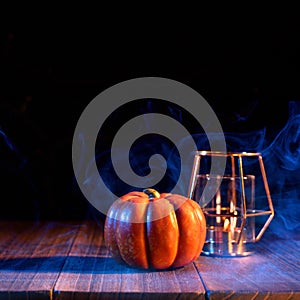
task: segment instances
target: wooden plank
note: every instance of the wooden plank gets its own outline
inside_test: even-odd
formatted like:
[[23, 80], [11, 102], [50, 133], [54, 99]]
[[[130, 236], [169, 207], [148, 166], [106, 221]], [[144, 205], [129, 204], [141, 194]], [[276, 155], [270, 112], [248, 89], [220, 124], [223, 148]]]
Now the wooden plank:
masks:
[[261, 241], [256, 244], [255, 251], [251, 256], [239, 258], [221, 258], [200, 256], [194, 264], [172, 271], [145, 271], [132, 268], [116, 263], [109, 255], [103, 243], [103, 228], [94, 222], [87, 222], [83, 224], [54, 222], [44, 223], [23, 222], [17, 223], [0, 221], [0, 299], [132, 299], [206, 299], [237, 299], [300, 299], [300, 239], [286, 240], [266, 234]]
[[24, 222], [17, 223], [13, 222], [1, 222], [0, 245], [0, 298], [7, 299], [51, 299], [53, 287], [64, 264], [74, 238], [79, 226], [53, 222], [52, 223]]
[[199, 276], [193, 264], [173, 271], [152, 271], [140, 270], [121, 265], [114, 261], [109, 255], [103, 243], [103, 235], [102, 228], [93, 223], [86, 223], [80, 229], [70, 252], [69, 256], [55, 285], [54, 294], [54, 299], [128, 299], [205, 299], [205, 291]]
[[288, 240], [275, 238], [266, 234], [255, 246], [253, 254], [247, 257], [240, 257], [232, 258], [200, 256], [196, 262], [196, 266], [202, 278], [210, 299], [271, 299], [300, 299], [300, 240]]

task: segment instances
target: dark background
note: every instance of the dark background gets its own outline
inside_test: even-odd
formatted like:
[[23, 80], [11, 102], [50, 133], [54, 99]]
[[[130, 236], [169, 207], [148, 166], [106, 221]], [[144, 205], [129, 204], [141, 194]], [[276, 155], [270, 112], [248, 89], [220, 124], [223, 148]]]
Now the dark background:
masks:
[[5, 219], [69, 219], [86, 218], [97, 214], [79, 191], [73, 175], [71, 150], [73, 134], [79, 116], [88, 103], [107, 88], [122, 81], [138, 77], [154, 76], [174, 79], [191, 87], [201, 94], [215, 111], [225, 132], [250, 132], [266, 128], [267, 140], [271, 142], [289, 119], [289, 102], [300, 100], [299, 80], [300, 76], [299, 44], [300, 28], [297, 18], [257, 18], [253, 16], [245, 21], [242, 16], [239, 20], [225, 19], [220, 22], [213, 21], [200, 23], [196, 20], [190, 28], [185, 29], [180, 25], [153, 26], [154, 20], [147, 27], [134, 24], [127, 29], [121, 23], [113, 30], [95, 22], [92, 27], [67, 23], [61, 26], [42, 26], [38, 23], [33, 24], [8, 22], [1, 32], [0, 72], [1, 76], [0, 105], [0, 141], [1, 209], [0, 218]]

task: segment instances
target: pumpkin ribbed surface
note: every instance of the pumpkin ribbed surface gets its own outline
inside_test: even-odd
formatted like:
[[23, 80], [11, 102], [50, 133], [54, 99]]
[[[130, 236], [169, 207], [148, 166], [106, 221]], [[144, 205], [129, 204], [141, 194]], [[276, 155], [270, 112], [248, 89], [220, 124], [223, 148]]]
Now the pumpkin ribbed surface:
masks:
[[152, 197], [149, 197], [149, 193], [143, 192], [131, 192], [121, 197], [112, 204], [109, 210], [105, 221], [104, 232], [104, 236], [105, 242], [113, 258], [120, 262], [125, 263], [133, 267], [147, 269], [151, 268], [156, 269], [161, 269], [181, 267], [190, 263], [196, 259], [200, 254], [204, 245], [206, 230], [206, 224], [204, 215], [198, 203], [181, 195], [164, 193], [160, 195], [155, 191], [151, 193]]

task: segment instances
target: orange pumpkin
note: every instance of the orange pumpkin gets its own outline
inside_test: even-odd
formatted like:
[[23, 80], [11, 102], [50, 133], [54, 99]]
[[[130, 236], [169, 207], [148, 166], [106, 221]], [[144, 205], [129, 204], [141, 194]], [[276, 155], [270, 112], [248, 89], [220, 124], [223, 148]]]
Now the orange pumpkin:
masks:
[[194, 201], [178, 194], [160, 194], [156, 191], [152, 189], [147, 189], [142, 192], [131, 192], [116, 200], [109, 209], [105, 222], [104, 231], [104, 240], [111, 254], [118, 262], [122, 262], [134, 267], [146, 269], [162, 269], [182, 267], [194, 261], [200, 254], [204, 244], [206, 232], [206, 223], [204, 215], [199, 205]]

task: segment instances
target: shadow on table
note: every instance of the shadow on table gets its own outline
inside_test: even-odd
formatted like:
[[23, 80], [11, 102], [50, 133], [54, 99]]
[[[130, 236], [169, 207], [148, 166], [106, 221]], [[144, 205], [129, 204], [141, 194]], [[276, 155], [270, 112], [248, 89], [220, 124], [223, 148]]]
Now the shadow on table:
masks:
[[[135, 268], [122, 264], [116, 262], [113, 258], [89, 256], [54, 256], [52, 257], [21, 258], [4, 259], [0, 260], [0, 272], [50, 272], [80, 273], [83, 274], [111, 274], [142, 273], [157, 272], [157, 270], [146, 269], [148, 270]], [[158, 270], [161, 272], [170, 271], [170, 268], [165, 270]]]

